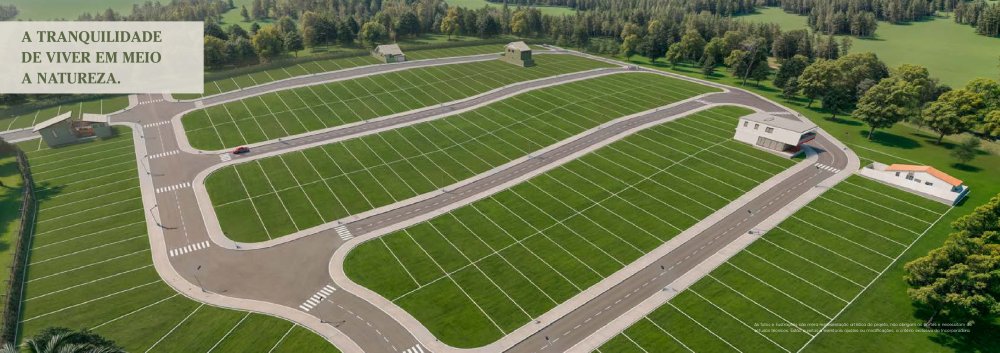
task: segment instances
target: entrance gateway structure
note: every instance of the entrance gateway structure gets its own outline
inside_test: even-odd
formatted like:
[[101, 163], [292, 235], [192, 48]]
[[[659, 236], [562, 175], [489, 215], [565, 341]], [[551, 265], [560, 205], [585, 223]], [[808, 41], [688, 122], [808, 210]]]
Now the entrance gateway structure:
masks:
[[529, 67], [534, 65], [532, 57], [532, 49], [523, 41], [519, 41], [515, 42], [512, 42], [506, 45], [502, 60], [523, 67]]
[[815, 138], [817, 126], [810, 122], [790, 119], [766, 113], [755, 113], [740, 118], [736, 130], [734, 138], [739, 141], [787, 155], [793, 156], [801, 152], [801, 145]]
[[74, 119], [71, 112], [66, 112], [36, 125], [33, 130], [40, 135], [45, 143], [50, 147], [74, 143], [83, 139], [96, 137], [105, 138], [109, 137], [113, 134], [109, 124], [109, 119], [107, 115], [84, 113], [79, 118]]

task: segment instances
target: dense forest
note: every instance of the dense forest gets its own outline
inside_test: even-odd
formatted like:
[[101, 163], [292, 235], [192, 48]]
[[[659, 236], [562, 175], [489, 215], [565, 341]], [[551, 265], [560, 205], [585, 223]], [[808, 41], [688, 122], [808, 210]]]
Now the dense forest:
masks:
[[17, 8], [12, 4], [8, 5], [4, 5], [0, 4], [0, 21], [4, 21], [13, 19], [17, 16], [19, 12]]

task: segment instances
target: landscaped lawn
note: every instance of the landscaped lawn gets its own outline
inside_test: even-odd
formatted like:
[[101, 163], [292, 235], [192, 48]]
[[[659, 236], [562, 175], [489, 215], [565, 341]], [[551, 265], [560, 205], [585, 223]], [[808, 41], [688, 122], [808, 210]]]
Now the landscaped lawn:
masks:
[[536, 66], [524, 68], [497, 60], [418, 68], [274, 92], [187, 113], [182, 120], [187, 135], [193, 147], [206, 150], [215, 150], [274, 139], [389, 115], [465, 98], [513, 83], [573, 72], [611, 66], [606, 63], [570, 55], [549, 55], [536, 58]]
[[[869, 39], [853, 38], [852, 52], [873, 52], [889, 65], [894, 67], [905, 63], [926, 66], [933, 77], [938, 77], [945, 83], [954, 87], [962, 86], [974, 78], [996, 78], [998, 74], [997, 59], [1000, 54], [1000, 39], [977, 35], [973, 27], [955, 23], [948, 12], [930, 20], [897, 25], [880, 21], [875, 38]], [[785, 30], [806, 28], [806, 17], [785, 13], [779, 8], [762, 8], [759, 13], [742, 17], [752, 21], [778, 23]]]
[[[15, 157], [11, 155], [0, 155], [0, 182], [4, 185], [0, 187], [0, 210], [4, 210], [0, 215], [0, 264], [5, 264], [8, 268], [12, 264], [13, 250], [16, 234], [20, 227], [20, 210], [22, 203], [22, 182]], [[0, 273], [0, 282], [5, 284], [9, 278], [10, 272], [3, 269]]]
[[[231, 166], [216, 171], [206, 179], [206, 184], [222, 228], [232, 240], [244, 242], [266, 241], [435, 190], [471, 177], [608, 121], [715, 90], [705, 86], [651, 74], [634, 74], [609, 75], [531, 91], [474, 110], [432, 121], [336, 143]], [[249, 209], [254, 216], [246, 217]]]
[[50, 150], [35, 140], [19, 144], [28, 154], [37, 189], [38, 219], [33, 231], [19, 336], [29, 337], [45, 327], [59, 326], [77, 329], [88, 328], [115, 341], [131, 352], [206, 352], [212, 350], [230, 352], [267, 352], [271, 350], [289, 352], [336, 352], [335, 348], [324, 339], [297, 325], [268, 316], [216, 308], [187, 299], [162, 282], [153, 267], [141, 200], [131, 132], [125, 128], [116, 128], [117, 137]]
[[79, 102], [69, 103], [44, 109], [34, 110], [26, 113], [14, 114], [8, 111], [0, 112], [0, 131], [4, 131], [31, 127], [48, 119], [56, 116], [67, 111], [73, 111], [73, 116], [76, 117], [83, 113], [101, 113], [105, 114], [110, 113], [126, 108], [128, 105], [128, 97], [123, 95], [121, 96], [113, 96], [88, 100]]
[[[601, 347], [599, 352], [660, 352], [689, 350], [699, 352], [739, 351], [748, 352], [784, 352], [813, 351], [809, 345], [821, 329], [864, 329], [872, 327], [825, 327], [830, 323], [902, 256], [903, 252], [931, 229], [949, 211], [951, 207], [854, 175], [830, 190], [777, 226], [715, 270]], [[864, 320], [847, 322], [887, 322], [879, 317], [868, 317]], [[887, 329], [903, 329], [899, 327], [880, 327]]]
[[[205, 83], [203, 94], [173, 94], [174, 98], [183, 100], [188, 99], [194, 99], [232, 91], [292, 77], [346, 69], [359, 66], [378, 64], [378, 60], [368, 54], [343, 58], [327, 59], [298, 63], [291, 63], [285, 66], [222, 79], [212, 80]], [[404, 50], [409, 61], [454, 56], [464, 56], [481, 54], [498, 53], [503, 52], [503, 44], [485, 44], [483, 45], [473, 45], [461, 47], [430, 49]], [[337, 47], [341, 50], [358, 50], [356, 49], [346, 49]]]
[[745, 108], [719, 107], [644, 130], [506, 190], [420, 224], [363, 243], [348, 255], [343, 266], [350, 279], [388, 298], [418, 319], [442, 342], [459, 347], [476, 347], [491, 343], [527, 323], [642, 256], [795, 162], [732, 140], [731, 135], [738, 118], [751, 112]]

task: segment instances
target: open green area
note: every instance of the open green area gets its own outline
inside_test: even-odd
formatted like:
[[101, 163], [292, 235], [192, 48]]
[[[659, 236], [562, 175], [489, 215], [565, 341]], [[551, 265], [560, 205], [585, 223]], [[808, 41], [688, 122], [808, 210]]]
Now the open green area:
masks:
[[93, 113], [102, 114], [111, 113], [128, 107], [128, 97], [123, 95], [102, 98], [98, 98], [59, 105], [43, 109], [33, 110], [22, 113], [14, 113], [10, 111], [5, 111], [0, 114], [0, 131], [12, 130], [32, 127], [36, 124], [71, 110], [75, 118], [83, 113]]
[[[449, 6], [453, 6], [464, 7], [470, 9], [480, 9], [486, 6], [498, 8], [503, 6], [500, 4], [487, 2], [486, 0], [446, 0]], [[537, 8], [544, 14], [559, 16], [560, 15], [573, 15], [576, 11], [572, 8], [560, 6], [534, 6]], [[512, 11], [516, 6], [511, 6]]]
[[607, 63], [570, 55], [549, 55], [536, 58], [536, 66], [524, 68], [497, 60], [410, 69], [270, 93], [187, 113], [181, 120], [192, 147], [205, 150], [215, 150], [279, 138], [394, 114], [469, 97], [513, 83], [573, 72], [611, 66]]
[[[997, 59], [1000, 54], [1000, 38], [993, 38], [976, 34], [972, 26], [955, 23], [947, 12], [933, 19], [905, 24], [893, 24], [880, 21], [875, 38], [853, 38], [851, 52], [872, 52], [889, 65], [894, 67], [903, 64], [915, 64], [927, 67], [932, 76], [940, 78], [942, 82], [955, 87], [962, 86], [972, 79], [980, 77], [993, 78], [998, 76]], [[743, 17], [752, 21], [779, 23], [786, 30], [806, 28], [806, 17], [785, 13], [779, 8], [762, 8], [759, 13]]]
[[33, 21], [62, 19], [69, 20], [76, 20], [80, 14], [87, 13], [92, 13], [101, 12], [109, 8], [122, 13], [127, 13], [132, 9], [133, 5], [141, 2], [136, 0], [112, 0], [92, 1], [70, 0], [48, 0], [44, 1], [26, 0], [4, 0], [0, 4], [14, 4], [20, 12], [15, 20], [35, 20]]
[[409, 312], [443, 342], [459, 347], [478, 347], [499, 339], [644, 255], [795, 162], [732, 140], [731, 135], [739, 116], [751, 113], [745, 108], [723, 107], [712, 109], [644, 130], [494, 195], [412, 227], [371, 240], [358, 246], [345, 260], [345, 272], [354, 281], [382, 295]]
[[[935, 144], [936, 134], [905, 123], [898, 123], [891, 128], [877, 131], [873, 140], [867, 140], [867, 125], [846, 115], [830, 120], [830, 114], [816, 106], [808, 107], [805, 98], [784, 99], [770, 81], [763, 81], [760, 86], [748, 85], [744, 88], [780, 103], [802, 114], [849, 147], [861, 157], [862, 165], [875, 161], [886, 163], [902, 163], [933, 166], [961, 180], [973, 190], [966, 200], [944, 218], [920, 240], [894, 265], [853, 304], [846, 309], [840, 320], [844, 322], [858, 322], [876, 320], [883, 322], [925, 322], [929, 317], [918, 314], [906, 292], [907, 286], [903, 280], [903, 264], [941, 245], [951, 230], [948, 225], [960, 215], [968, 213], [974, 208], [1000, 192], [1000, 162], [1000, 155], [980, 151], [973, 162], [958, 165], [950, 152], [955, 148], [958, 138], [946, 138], [942, 145]], [[839, 352], [846, 347], [853, 347], [862, 352], [909, 351], [934, 352], [954, 352], [953, 346], [960, 346], [972, 351], [995, 351], [995, 333], [998, 325], [978, 328], [974, 334], [953, 335], [929, 333], [913, 333], [893, 335], [881, 334], [821, 334], [811, 348], [817, 351]], [[683, 62], [672, 69], [661, 63], [652, 65], [641, 59], [633, 62], [646, 66], [738, 87], [741, 81], [722, 71], [710, 77], [705, 77], [699, 68]]]
[[[15, 244], [15, 238], [20, 226], [20, 210], [22, 202], [22, 179], [17, 167], [16, 158], [12, 155], [0, 154], [0, 190], [0, 210], [4, 210], [0, 215], [0, 264], [5, 264], [9, 269], [13, 255], [12, 249]], [[0, 270], [0, 282], [6, 283], [10, 274], [8, 270]]]
[[[294, 63], [266, 70], [209, 81], [205, 83], [203, 94], [172, 94], [175, 99], [194, 99], [232, 91], [293, 77], [346, 69], [359, 66], [378, 64], [378, 60], [371, 56], [363, 55], [350, 57], [327, 59], [298, 63]], [[498, 53], [503, 51], [503, 46], [499, 44], [484, 44], [450, 48], [427, 49], [406, 51], [408, 61], [457, 56], [464, 56], [481, 54]]]
[[[926, 233], [949, 211], [950, 207], [859, 176], [854, 176], [829, 190], [693, 285], [601, 347], [599, 352], [658, 352], [690, 350], [700, 352], [742, 351], [747, 352], [814, 351], [810, 345], [814, 336], [837, 318], [841, 310], [852, 303], [901, 256], [904, 251]], [[887, 322], [881, 317], [870, 316], [860, 322]], [[896, 347], [895, 351], [913, 351]]]
[[711, 91], [709, 87], [656, 75], [643, 73], [609, 75], [531, 91], [470, 111], [432, 121], [332, 144], [235, 165], [216, 171], [206, 179], [206, 186], [223, 229], [231, 239], [243, 242], [265, 241], [432, 191], [471, 177], [608, 121]]
[[37, 189], [38, 215], [32, 234], [19, 337], [28, 337], [49, 326], [90, 329], [117, 342], [131, 352], [206, 352], [212, 350], [228, 352], [336, 352], [335, 348], [324, 339], [297, 325], [268, 316], [217, 308], [189, 300], [161, 281], [152, 264], [145, 219], [145, 211], [142, 207], [131, 130], [116, 127], [116, 137], [54, 149], [47, 148], [37, 141], [24, 142], [19, 146], [27, 151]]

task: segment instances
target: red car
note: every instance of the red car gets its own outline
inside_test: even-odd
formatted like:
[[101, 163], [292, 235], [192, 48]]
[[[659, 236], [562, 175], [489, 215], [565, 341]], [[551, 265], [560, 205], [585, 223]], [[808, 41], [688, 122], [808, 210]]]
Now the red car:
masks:
[[250, 152], [250, 148], [245, 146], [235, 148], [232, 152], [232, 154], [238, 155], [241, 154], [249, 153]]

